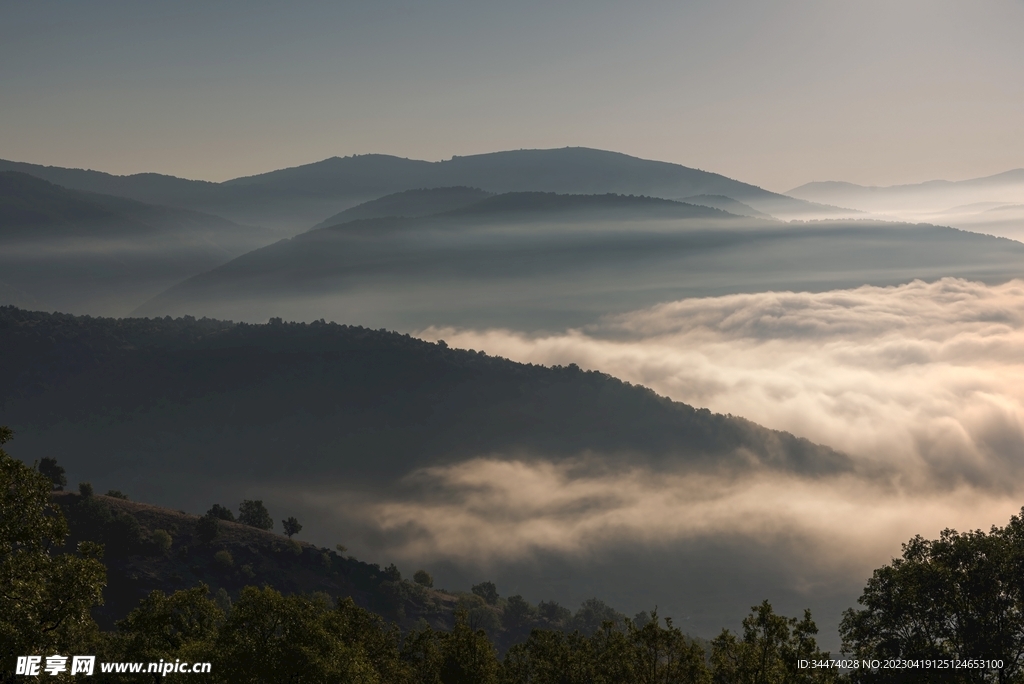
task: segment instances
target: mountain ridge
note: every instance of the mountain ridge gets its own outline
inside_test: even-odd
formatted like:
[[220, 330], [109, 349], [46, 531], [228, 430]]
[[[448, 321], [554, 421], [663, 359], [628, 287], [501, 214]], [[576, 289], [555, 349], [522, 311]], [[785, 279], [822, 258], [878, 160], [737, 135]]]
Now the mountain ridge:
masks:
[[357, 204], [400, 191], [418, 188], [461, 186], [476, 187], [489, 192], [535, 191], [571, 194], [639, 194], [670, 198], [703, 194], [725, 195], [774, 216], [850, 215], [850, 210], [818, 205], [776, 193], [714, 173], [667, 162], [650, 161], [617, 152], [571, 147], [555, 149], [505, 151], [465, 156], [434, 162], [378, 154], [330, 158], [316, 162], [228, 180], [220, 183], [185, 180], [153, 173], [125, 176], [0, 160], [0, 170], [20, 170], [69, 187], [115, 194], [153, 203], [181, 206], [219, 214], [236, 221], [288, 227], [294, 234], [301, 220], [308, 226]]

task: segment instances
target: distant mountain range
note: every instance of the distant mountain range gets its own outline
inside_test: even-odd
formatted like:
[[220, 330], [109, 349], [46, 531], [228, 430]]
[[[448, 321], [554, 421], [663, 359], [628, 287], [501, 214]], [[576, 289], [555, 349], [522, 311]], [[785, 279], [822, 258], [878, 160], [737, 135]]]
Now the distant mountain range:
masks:
[[[429, 326], [509, 327], [520, 330], [547, 330], [586, 325], [600, 317], [686, 297], [777, 289], [822, 290], [866, 284], [887, 285], [951, 275], [998, 282], [1024, 273], [1024, 245], [947, 228], [866, 221], [838, 221], [792, 224], [732, 214], [719, 209], [649, 197], [539, 193], [507, 193], [480, 197], [480, 190], [438, 189], [392, 195], [335, 216], [328, 222], [341, 221], [256, 250], [168, 289], [136, 310], [135, 315], [196, 315], [256, 322], [277, 316], [306, 321], [324, 318], [406, 330], [421, 330]], [[719, 198], [699, 200], [743, 210]], [[418, 215], [433, 209], [449, 209], [433, 215]]]
[[787, 194], [815, 202], [838, 203], [883, 217], [915, 222], [926, 221], [1024, 241], [1024, 169], [1017, 169], [986, 177], [957, 181], [936, 180], [922, 183], [882, 187], [866, 186], [834, 181], [809, 183], [793, 189]]
[[0, 172], [0, 301], [36, 308], [98, 314], [125, 314], [146, 298], [185, 278], [214, 267], [274, 239], [266, 229], [239, 225], [220, 217], [193, 211], [152, 205], [120, 197], [70, 190], [22, 172]]
[[839, 181], [811, 182], [790, 190], [787, 194], [812, 201], [833, 203], [842, 202], [847, 206], [859, 207], [881, 203], [897, 208], [910, 200], [918, 202], [937, 202], [947, 208], [962, 203], [958, 198], [967, 193], [974, 194], [979, 193], [991, 197], [1024, 191], [1024, 168], [984, 177], [959, 181], [935, 180], [921, 183], [889, 186], [865, 186]]
[[21, 171], [72, 189], [115, 195], [150, 203], [211, 212], [239, 222], [263, 225], [294, 234], [352, 206], [400, 191], [462, 186], [494, 193], [533, 191], [579, 194], [630, 194], [672, 198], [719, 194], [749, 205], [756, 210], [781, 218], [812, 218], [850, 216], [852, 211], [814, 204], [775, 193], [717, 174], [669, 163], [650, 161], [612, 152], [583, 148], [565, 148], [548, 150], [519, 150], [467, 156], [439, 162], [419, 161], [384, 155], [367, 155], [327, 159], [315, 163], [217, 183], [202, 182], [151, 173], [120, 176], [91, 171], [0, 161], [0, 170]]

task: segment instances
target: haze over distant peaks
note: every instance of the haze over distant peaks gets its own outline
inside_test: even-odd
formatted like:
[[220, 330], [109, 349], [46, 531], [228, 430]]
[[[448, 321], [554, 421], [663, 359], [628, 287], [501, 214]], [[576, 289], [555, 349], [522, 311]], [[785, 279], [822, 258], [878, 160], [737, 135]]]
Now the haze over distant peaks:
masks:
[[414, 217], [442, 213], [470, 205], [490, 196], [492, 194], [476, 188], [460, 187], [443, 187], [439, 188], [409, 190], [387, 195], [376, 200], [372, 200], [335, 214], [313, 227], [313, 230], [355, 220], [390, 217]]
[[190, 181], [157, 174], [118, 176], [97, 172], [0, 161], [0, 170], [19, 170], [73, 189], [107, 193], [147, 202], [212, 212], [237, 221], [275, 227], [295, 234], [357, 204], [407, 190], [463, 186], [494, 193], [533, 191], [569, 194], [601, 194], [644, 195], [671, 199], [699, 195], [723, 195], [779, 218], [815, 218], [849, 216], [852, 211], [822, 206], [775, 193], [717, 174], [676, 164], [646, 160], [618, 153], [585, 148], [509, 151], [458, 157], [436, 163], [377, 154], [330, 158], [318, 162], [217, 183]]
[[913, 222], [931, 222], [1024, 241], [1024, 169], [1015, 169], [990, 176], [959, 181], [935, 180], [921, 183], [890, 186], [865, 186], [839, 181], [812, 182], [793, 189], [788, 194], [811, 201], [835, 203], [873, 213], [877, 216]]
[[965, 193], [982, 193], [993, 197], [1024, 193], [1024, 167], [989, 176], [958, 181], [934, 180], [913, 184], [904, 184], [888, 186], [865, 186], [843, 181], [819, 181], [807, 183], [788, 191], [786, 195], [818, 202], [842, 202], [859, 205], [866, 203], [882, 201], [897, 201], [902, 203], [909, 201], [934, 200], [953, 207]]
[[696, 195], [696, 196], [680, 198], [678, 201], [696, 205], [709, 207], [728, 212], [735, 215], [769, 219], [774, 218], [768, 214], [759, 211], [744, 203], [723, 195]]

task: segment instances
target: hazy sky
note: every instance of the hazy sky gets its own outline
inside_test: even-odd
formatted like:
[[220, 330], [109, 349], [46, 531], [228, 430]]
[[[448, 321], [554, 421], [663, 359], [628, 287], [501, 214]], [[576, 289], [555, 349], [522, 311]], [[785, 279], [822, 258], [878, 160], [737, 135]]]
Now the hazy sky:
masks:
[[703, 0], [695, 2], [406, 2], [400, 1], [284, 3], [225, 1], [148, 3], [97, 1], [0, 3], [0, 158], [126, 173], [151, 170], [213, 181], [313, 161], [329, 156], [376, 152], [428, 159], [523, 147], [590, 146], [704, 168], [781, 191], [810, 180], [838, 179], [881, 184], [984, 175], [1024, 166], [1023, 0], [864, 0], [855, 3], [812, 0]]

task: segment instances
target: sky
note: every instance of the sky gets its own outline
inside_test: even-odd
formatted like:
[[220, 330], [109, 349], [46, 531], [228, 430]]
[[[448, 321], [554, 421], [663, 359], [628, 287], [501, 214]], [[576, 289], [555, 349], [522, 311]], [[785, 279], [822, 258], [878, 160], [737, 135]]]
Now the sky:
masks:
[[710, 170], [781, 192], [816, 179], [880, 185], [982, 176], [1024, 166], [1024, 80], [1023, 1], [1001, 0], [970, 3], [947, 0], [866, 0], [856, 3], [785, 0], [586, 2], [318, 2], [285, 3], [225, 1], [146, 3], [97, 0], [88, 3], [44, 2], [0, 4], [0, 158], [125, 173], [152, 171], [217, 181], [349, 154], [380, 153], [430, 160], [506, 149], [588, 146]]

